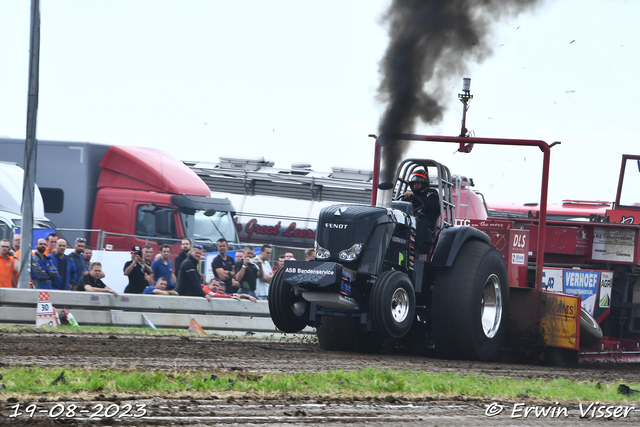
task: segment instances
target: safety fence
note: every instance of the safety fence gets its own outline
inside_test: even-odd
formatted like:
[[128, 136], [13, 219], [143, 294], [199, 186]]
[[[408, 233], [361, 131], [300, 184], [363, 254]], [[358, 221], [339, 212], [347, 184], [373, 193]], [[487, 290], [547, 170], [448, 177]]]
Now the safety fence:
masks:
[[[87, 244], [93, 249], [91, 261], [96, 261], [102, 263], [102, 269], [106, 276], [104, 282], [118, 292], [123, 292], [128, 283], [128, 279], [123, 273], [124, 264], [131, 260], [130, 248], [135, 245], [142, 247], [148, 244], [151, 248], [151, 257], [150, 262], [154, 260], [159, 253], [161, 244], [169, 244], [171, 249], [169, 258], [172, 262], [181, 251], [180, 239], [160, 238], [154, 238], [147, 236], [121, 234], [89, 229], [72, 229], [60, 228], [56, 230], [68, 243], [67, 253], [71, 253], [76, 237], [85, 238]], [[205, 252], [199, 266], [203, 284], [209, 281], [213, 276], [211, 264], [217, 254], [215, 246], [205, 247]], [[305, 260], [305, 249], [272, 245], [272, 253], [269, 262], [272, 269], [278, 267], [278, 257], [292, 251], [296, 260]], [[228, 254], [235, 258], [236, 252], [242, 250], [246, 244], [230, 244]], [[255, 248], [258, 254], [260, 245], [249, 245]]]
[[125, 251], [129, 251], [132, 246], [137, 245], [142, 247], [147, 244], [152, 245], [157, 248], [165, 244], [172, 246], [177, 245], [178, 252], [181, 239], [166, 237], [155, 237], [107, 232], [103, 230], [91, 229], [75, 229], [59, 228], [55, 231], [67, 240], [70, 247], [74, 244], [75, 240], [79, 237], [85, 239], [87, 244], [94, 250]]
[[[269, 315], [268, 303], [264, 301], [253, 302], [224, 298], [213, 298], [209, 302], [205, 298], [149, 295], [121, 294], [117, 296], [108, 293], [57, 291], [49, 290], [50, 301], [59, 313], [64, 308], [71, 312], [80, 325], [127, 326], [148, 326], [145, 317], [157, 328], [187, 329], [193, 317], [203, 329], [213, 331], [227, 331], [269, 333], [279, 333]], [[0, 323], [7, 324], [36, 325], [37, 307], [40, 290], [0, 288]], [[307, 328], [304, 333], [313, 333], [313, 329]]]
[[[152, 237], [139, 235], [133, 235], [109, 232], [103, 230], [91, 229], [75, 229], [59, 228], [55, 230], [67, 240], [69, 248], [73, 247], [76, 237], [84, 238], [89, 246], [94, 250], [119, 251], [128, 252], [132, 246], [137, 245], [141, 247], [148, 244], [154, 249], [154, 255], [157, 254], [160, 246], [167, 244], [171, 246], [171, 259], [179, 254], [181, 239]], [[277, 262], [278, 257], [286, 252], [292, 252], [295, 258], [299, 260], [304, 259], [304, 248], [285, 246], [271, 245], [273, 249], [272, 258], [269, 260], [272, 265]], [[230, 243], [228, 249], [232, 252], [244, 249], [245, 243], [236, 244]], [[213, 242], [204, 245], [204, 252], [213, 252], [217, 250]], [[262, 246], [250, 243], [246, 244], [256, 247]]]

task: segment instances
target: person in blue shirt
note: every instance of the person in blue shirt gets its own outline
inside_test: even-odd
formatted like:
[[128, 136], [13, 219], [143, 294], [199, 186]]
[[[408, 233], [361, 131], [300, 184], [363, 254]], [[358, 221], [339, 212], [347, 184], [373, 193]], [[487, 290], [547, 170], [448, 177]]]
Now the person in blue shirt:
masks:
[[173, 271], [173, 263], [169, 259], [171, 248], [170, 246], [165, 244], [166, 245], [161, 246], [160, 253], [160, 257], [151, 263], [151, 268], [153, 272], [154, 276], [154, 281], [157, 282], [158, 278], [163, 277], [167, 280], [167, 289], [171, 290], [175, 288], [176, 281], [176, 277]]
[[159, 277], [155, 284], [155, 286], [151, 285], [147, 286], [143, 292], [143, 294], [166, 295], [179, 295], [175, 290], [167, 290], [167, 281], [165, 277]]
[[76, 266], [77, 275], [80, 282], [83, 276], [89, 274], [90, 269], [88, 264], [85, 262], [83, 253], [85, 249], [86, 239], [80, 237], [75, 239], [74, 251], [67, 256], [73, 261]]
[[43, 254], [47, 247], [45, 239], [38, 239], [36, 246], [36, 250], [32, 258], [31, 279], [32, 277], [35, 289], [52, 289], [52, 281], [58, 277], [58, 271], [50, 257]]
[[64, 290], [75, 290], [78, 279], [77, 271], [75, 263], [65, 254], [66, 246], [66, 240], [59, 238], [56, 243], [55, 251], [49, 255], [58, 272], [58, 277], [52, 280], [52, 285], [53, 289]]

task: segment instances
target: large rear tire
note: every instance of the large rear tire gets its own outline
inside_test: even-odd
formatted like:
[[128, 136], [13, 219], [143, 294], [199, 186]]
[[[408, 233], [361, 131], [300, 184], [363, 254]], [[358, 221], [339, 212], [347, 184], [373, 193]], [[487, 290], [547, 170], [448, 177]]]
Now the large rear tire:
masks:
[[506, 335], [509, 298], [508, 276], [504, 259], [498, 250], [483, 242], [472, 240], [465, 243], [458, 254], [452, 266], [438, 272], [435, 279], [432, 302], [432, 333], [436, 352], [439, 357], [450, 359], [461, 359], [491, 361], [497, 358]]
[[270, 287], [268, 301], [270, 314], [273, 322], [278, 329], [286, 333], [295, 333], [304, 329], [309, 318], [309, 303], [302, 298], [300, 294], [295, 293], [292, 286], [283, 281], [283, 268], [279, 268], [273, 276]]
[[373, 286], [369, 303], [369, 313], [375, 331], [384, 337], [389, 338], [400, 338], [406, 334], [409, 330], [414, 321], [416, 300], [413, 285], [407, 275], [399, 271], [391, 270], [382, 273], [377, 279]]
[[364, 353], [375, 353], [379, 351], [384, 342], [384, 338], [373, 332], [359, 329], [359, 318], [335, 317], [329, 317], [325, 316], [321, 318], [321, 324], [316, 328], [317, 332], [318, 342], [321, 349], [327, 351], [350, 351]]
[[580, 346], [584, 347], [589, 348], [596, 346], [600, 341], [602, 339], [603, 333], [600, 327], [595, 318], [592, 317], [588, 312], [581, 308], [580, 335]]

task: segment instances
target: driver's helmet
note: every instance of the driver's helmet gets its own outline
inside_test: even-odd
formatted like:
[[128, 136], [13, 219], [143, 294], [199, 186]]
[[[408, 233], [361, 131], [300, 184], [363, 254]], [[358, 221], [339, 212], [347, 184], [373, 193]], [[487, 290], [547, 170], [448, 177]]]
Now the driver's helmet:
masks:
[[[427, 172], [424, 170], [418, 170], [411, 175], [409, 180], [409, 184], [413, 193], [417, 195], [421, 195], [425, 194], [429, 186], [429, 178]], [[415, 187], [417, 182], [422, 184], [419, 189]]]

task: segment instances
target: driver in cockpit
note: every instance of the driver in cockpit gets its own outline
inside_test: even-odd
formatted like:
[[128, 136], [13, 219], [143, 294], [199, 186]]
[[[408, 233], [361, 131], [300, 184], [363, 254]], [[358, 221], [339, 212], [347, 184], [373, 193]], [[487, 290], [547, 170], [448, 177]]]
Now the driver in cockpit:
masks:
[[419, 169], [410, 176], [409, 183], [410, 191], [408, 190], [404, 193], [402, 200], [411, 202], [413, 206], [417, 222], [417, 246], [419, 250], [424, 252], [427, 248], [428, 244], [432, 243], [437, 221], [440, 214], [440, 206], [439, 197], [437, 191], [429, 188], [429, 178], [426, 170]]

